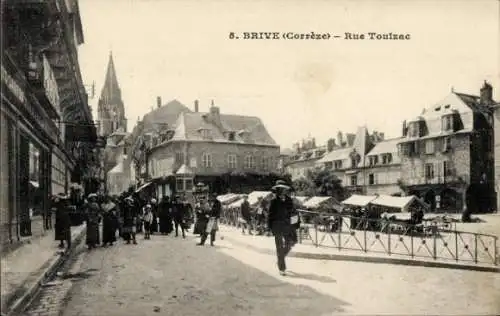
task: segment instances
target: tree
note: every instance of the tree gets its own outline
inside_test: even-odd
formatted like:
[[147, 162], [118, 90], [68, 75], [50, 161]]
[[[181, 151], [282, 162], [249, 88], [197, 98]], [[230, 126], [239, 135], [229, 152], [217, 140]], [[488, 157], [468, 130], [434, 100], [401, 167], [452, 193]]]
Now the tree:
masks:
[[338, 200], [343, 200], [346, 196], [346, 190], [342, 186], [341, 180], [330, 170], [321, 168], [317, 168], [308, 171], [305, 178], [294, 181], [293, 185], [298, 195], [313, 196], [331, 196]]

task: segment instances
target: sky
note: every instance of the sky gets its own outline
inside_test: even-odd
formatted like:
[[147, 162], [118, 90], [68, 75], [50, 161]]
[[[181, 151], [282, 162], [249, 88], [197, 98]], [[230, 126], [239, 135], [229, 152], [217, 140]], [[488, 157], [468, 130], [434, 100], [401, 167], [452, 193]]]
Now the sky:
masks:
[[[319, 144], [337, 135], [337, 131], [355, 132], [357, 127], [365, 125], [370, 129], [386, 133], [386, 138], [400, 136], [402, 121], [418, 115], [422, 109], [440, 101], [453, 90], [477, 95], [485, 79], [494, 86], [494, 97], [500, 100], [500, 2], [495, 0], [481, 1], [391, 1], [261, 0], [216, 0], [208, 1], [182, 0], [79, 0], [85, 43], [79, 47], [79, 59], [85, 85], [95, 83], [96, 95], [90, 102], [96, 120], [97, 101], [104, 81], [109, 55], [112, 51], [130, 130], [142, 116], [156, 106], [156, 97], [161, 95], [163, 103], [176, 99], [192, 109], [196, 98], [200, 103], [200, 111], [208, 111], [212, 98], [222, 113], [248, 115], [260, 117], [273, 138], [283, 147], [290, 147], [294, 143], [310, 136]], [[307, 33], [312, 31], [342, 36], [338, 39], [322, 40], [259, 40], [229, 39], [229, 33], [258, 32], [284, 32]], [[369, 32], [410, 34], [410, 40], [344, 40], [345, 32], [365, 34]]]

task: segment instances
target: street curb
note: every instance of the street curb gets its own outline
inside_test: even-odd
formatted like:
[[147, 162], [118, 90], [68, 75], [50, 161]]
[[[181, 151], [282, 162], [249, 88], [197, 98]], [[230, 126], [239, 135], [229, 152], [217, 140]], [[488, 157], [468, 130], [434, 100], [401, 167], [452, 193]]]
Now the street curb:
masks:
[[72, 241], [72, 245], [68, 252], [64, 254], [55, 254], [54, 258], [45, 263], [42, 268], [45, 271], [36, 277], [36, 281], [31, 284], [24, 284], [20, 287], [29, 286], [23, 294], [9, 306], [6, 307], [6, 311], [2, 312], [2, 316], [12, 316], [19, 315], [23, 310], [35, 297], [39, 290], [43, 285], [45, 281], [53, 277], [56, 272], [69, 257], [74, 250], [84, 237], [86, 233], [86, 225], [79, 234], [77, 234]]
[[[346, 261], [372, 263], [400, 265], [424, 267], [437, 268], [442, 268], [483, 272], [500, 273], [500, 267], [479, 266], [456, 263], [443, 262], [408, 259], [385, 257], [376, 257], [357, 255], [329, 254], [321, 254], [302, 252], [295, 252], [292, 250], [288, 255], [288, 257], [292, 257], [306, 259], [319, 260]], [[233, 239], [230, 236], [224, 235], [224, 238], [230, 242], [258, 252], [271, 255], [275, 255], [275, 251], [259, 247]]]

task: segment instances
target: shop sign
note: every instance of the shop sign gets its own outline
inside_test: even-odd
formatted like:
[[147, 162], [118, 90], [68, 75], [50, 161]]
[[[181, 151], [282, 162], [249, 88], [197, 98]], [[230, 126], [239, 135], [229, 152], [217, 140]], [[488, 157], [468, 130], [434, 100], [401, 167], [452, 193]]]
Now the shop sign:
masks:
[[2, 81], [6, 84], [9, 89], [16, 97], [20, 102], [24, 104], [26, 101], [26, 97], [23, 90], [19, 85], [14, 78], [12, 78], [2, 64], [1, 67], [1, 75]]
[[60, 97], [58, 91], [58, 87], [53, 70], [48, 60], [44, 54], [43, 59], [43, 84], [46, 96], [49, 101], [59, 114], [60, 111]]

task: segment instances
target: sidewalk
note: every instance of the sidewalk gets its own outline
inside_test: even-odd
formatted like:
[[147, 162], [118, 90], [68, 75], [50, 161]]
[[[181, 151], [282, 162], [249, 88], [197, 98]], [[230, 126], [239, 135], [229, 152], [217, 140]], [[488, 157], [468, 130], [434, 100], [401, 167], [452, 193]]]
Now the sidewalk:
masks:
[[[431, 258], [423, 258], [413, 259], [409, 256], [394, 254], [390, 255], [372, 252], [364, 252], [346, 249], [339, 250], [334, 248], [324, 247], [317, 247], [305, 241], [303, 244], [296, 244], [290, 253], [288, 257], [323, 260], [335, 260], [365, 262], [405, 265], [471, 270], [493, 272], [500, 272], [500, 267], [496, 267], [491, 265], [469, 263], [441, 260], [434, 260]], [[241, 230], [234, 227], [221, 224], [219, 227], [221, 238], [227, 239], [227, 241], [236, 245], [264, 254], [275, 255], [275, 245], [273, 237], [250, 235], [242, 235]]]
[[[58, 247], [59, 242], [54, 240], [54, 231], [49, 231], [46, 235], [39, 238], [34, 239], [11, 252], [1, 259], [1, 305], [2, 315], [6, 315], [27, 303], [36, 292], [46, 277], [52, 274], [57, 268], [66, 258]], [[84, 237], [86, 225], [71, 227], [72, 243], [73, 248]]]

